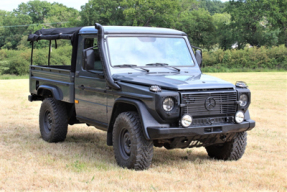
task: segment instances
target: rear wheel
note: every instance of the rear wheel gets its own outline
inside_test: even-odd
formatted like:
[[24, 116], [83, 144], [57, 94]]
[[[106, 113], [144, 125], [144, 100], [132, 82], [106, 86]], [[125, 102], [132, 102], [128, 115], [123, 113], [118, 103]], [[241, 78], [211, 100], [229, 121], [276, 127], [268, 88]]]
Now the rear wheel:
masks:
[[205, 147], [208, 154], [211, 158], [213, 158], [223, 160], [236, 160], [240, 159], [243, 155], [244, 154], [247, 143], [247, 133], [245, 132], [240, 132], [235, 135], [231, 142], [225, 143], [221, 145], [214, 145], [206, 147]]
[[52, 98], [46, 98], [42, 103], [40, 110], [39, 119], [39, 123], [41, 135], [44, 140], [48, 142], [57, 142], [64, 141], [66, 137], [67, 133], [68, 121], [68, 117], [66, 107], [64, 103], [60, 101], [56, 100]]
[[143, 131], [138, 114], [135, 112], [124, 112], [119, 114], [115, 122], [113, 130], [113, 145], [115, 157], [117, 162], [119, 166], [124, 167], [131, 169], [140, 170], [148, 169], [151, 163], [153, 155], [153, 142], [146, 140], [144, 136]]

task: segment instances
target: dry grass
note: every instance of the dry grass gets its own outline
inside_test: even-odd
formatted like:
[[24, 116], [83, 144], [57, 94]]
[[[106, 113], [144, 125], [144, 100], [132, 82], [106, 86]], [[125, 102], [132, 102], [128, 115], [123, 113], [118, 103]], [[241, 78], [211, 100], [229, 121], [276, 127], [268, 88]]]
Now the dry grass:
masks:
[[70, 126], [66, 141], [62, 143], [50, 144], [41, 140], [38, 125], [38, 115], [40, 102], [27, 102], [28, 88], [28, 80], [0, 80], [0, 106], [0, 190], [51, 190], [55, 191], [70, 190], [130, 190], [134, 191], [145, 190], [149, 191], [170, 190], [174, 191], [183, 190], [225, 191], [250, 190], [272, 190], [287, 191], [287, 154], [286, 150], [287, 142], [286, 127], [287, 89], [287, 72], [277, 73], [251, 73], [211, 74], [234, 83], [237, 80], [245, 80], [252, 91], [252, 104], [250, 108], [251, 116], [257, 123], [256, 128], [249, 132], [247, 149], [242, 159], [234, 162], [227, 162], [210, 159], [203, 148], [183, 150], [179, 149], [168, 151], [162, 148], [155, 148], [152, 165], [149, 170], [140, 172], [119, 168], [115, 161], [112, 147], [106, 146], [106, 133], [84, 125]]

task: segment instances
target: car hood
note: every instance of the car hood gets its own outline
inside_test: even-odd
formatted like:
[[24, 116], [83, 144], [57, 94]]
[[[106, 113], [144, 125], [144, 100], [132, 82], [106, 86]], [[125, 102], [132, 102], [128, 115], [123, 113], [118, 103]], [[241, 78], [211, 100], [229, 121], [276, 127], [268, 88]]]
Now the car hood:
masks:
[[113, 78], [120, 83], [121, 82], [126, 82], [150, 86], [151, 85], [157, 85], [161, 87], [166, 89], [179, 90], [183, 90], [204, 89], [213, 89], [230, 88], [234, 88], [233, 84], [215, 77], [208, 75], [203, 74], [191, 75], [181, 74], [183, 73], [175, 74], [159, 74], [153, 75], [155, 74], [142, 73], [144, 74], [117, 74], [113, 75]]

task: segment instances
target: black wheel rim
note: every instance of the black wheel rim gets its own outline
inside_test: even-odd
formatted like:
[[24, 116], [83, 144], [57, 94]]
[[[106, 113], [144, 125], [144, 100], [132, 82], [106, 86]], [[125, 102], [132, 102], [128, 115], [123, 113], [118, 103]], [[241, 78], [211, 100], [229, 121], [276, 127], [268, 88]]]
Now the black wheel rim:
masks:
[[131, 145], [130, 134], [127, 129], [123, 128], [121, 131], [120, 136], [119, 143], [121, 156], [125, 159], [128, 159], [130, 157], [131, 151]]
[[44, 117], [44, 129], [46, 133], [50, 133], [51, 132], [52, 122], [52, 116], [50, 112], [51, 111], [46, 111]]

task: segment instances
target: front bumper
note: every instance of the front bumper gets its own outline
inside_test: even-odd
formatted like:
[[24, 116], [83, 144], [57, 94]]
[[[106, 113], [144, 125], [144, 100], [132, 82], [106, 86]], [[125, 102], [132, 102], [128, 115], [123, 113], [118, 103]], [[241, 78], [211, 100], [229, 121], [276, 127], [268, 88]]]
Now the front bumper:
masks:
[[255, 127], [255, 121], [254, 121], [250, 119], [238, 124], [228, 123], [211, 126], [202, 126], [198, 127], [180, 128], [176, 127], [172, 128], [165, 128], [151, 127], [147, 127], [147, 131], [151, 140], [165, 139], [169, 139], [177, 137], [187, 137], [199, 135], [205, 135], [222, 133], [241, 132], [245, 131], [250, 130]]

